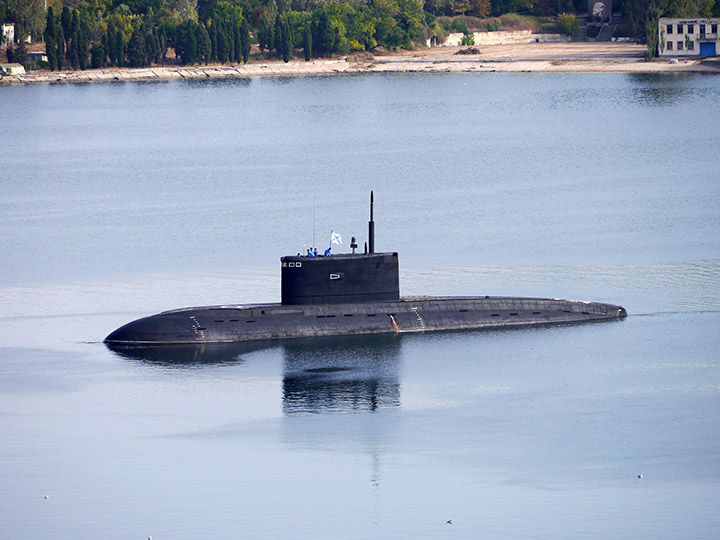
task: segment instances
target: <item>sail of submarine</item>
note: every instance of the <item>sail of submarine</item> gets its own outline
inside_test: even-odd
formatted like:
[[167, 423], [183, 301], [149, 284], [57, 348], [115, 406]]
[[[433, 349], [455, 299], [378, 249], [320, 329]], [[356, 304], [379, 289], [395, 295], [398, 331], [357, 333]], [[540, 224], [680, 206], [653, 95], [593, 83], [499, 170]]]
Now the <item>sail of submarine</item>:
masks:
[[139, 319], [122, 326], [107, 336], [105, 343], [121, 345], [151, 345], [249, 341], [324, 336], [495, 328], [529, 325], [563, 324], [625, 318], [627, 314], [623, 307], [611, 304], [557, 299], [485, 296], [479, 297], [400, 297], [399, 290], [398, 256], [397, 252], [375, 253], [373, 195], [371, 191], [368, 245], [363, 253], [342, 254], [322, 257], [290, 256], [281, 257], [281, 304], [227, 305], [176, 309]]

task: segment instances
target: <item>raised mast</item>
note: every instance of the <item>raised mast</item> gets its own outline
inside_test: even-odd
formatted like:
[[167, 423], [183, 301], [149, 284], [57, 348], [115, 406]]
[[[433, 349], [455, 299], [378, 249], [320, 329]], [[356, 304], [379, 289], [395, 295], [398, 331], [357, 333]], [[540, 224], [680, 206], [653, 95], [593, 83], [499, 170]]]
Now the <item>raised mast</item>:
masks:
[[371, 191], [370, 204], [370, 210], [369, 233], [369, 241], [368, 239], [369, 247], [369, 253], [372, 254], [375, 252], [374, 246], [375, 226], [373, 215], [373, 210], [374, 198], [373, 191]]

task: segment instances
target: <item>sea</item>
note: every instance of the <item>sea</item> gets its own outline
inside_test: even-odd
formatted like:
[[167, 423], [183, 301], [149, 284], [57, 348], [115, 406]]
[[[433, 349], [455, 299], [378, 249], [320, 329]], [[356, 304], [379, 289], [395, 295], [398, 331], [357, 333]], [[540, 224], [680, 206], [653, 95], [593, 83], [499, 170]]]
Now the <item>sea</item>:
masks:
[[[418, 73], [226, 80], [0, 86], [0, 539], [365, 539], [713, 539], [720, 532], [720, 77], [700, 74]], [[376, 250], [399, 252], [401, 295], [507, 295], [578, 299], [623, 305], [629, 316], [613, 322], [504, 330], [399, 334], [158, 349], [111, 350], [102, 341], [107, 334], [130, 320], [178, 307], [280, 301], [280, 256], [329, 247], [331, 230], [343, 236], [333, 252], [348, 252], [352, 236], [364, 248], [371, 190], [375, 196]]]

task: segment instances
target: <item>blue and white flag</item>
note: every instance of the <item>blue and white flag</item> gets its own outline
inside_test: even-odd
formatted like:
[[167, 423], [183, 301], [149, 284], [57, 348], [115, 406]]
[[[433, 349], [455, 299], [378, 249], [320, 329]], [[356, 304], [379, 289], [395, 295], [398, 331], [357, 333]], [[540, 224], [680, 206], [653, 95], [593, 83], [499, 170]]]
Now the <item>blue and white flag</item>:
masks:
[[331, 232], [331, 244], [335, 244], [340, 245], [342, 244], [342, 239], [340, 234], [336, 232]]

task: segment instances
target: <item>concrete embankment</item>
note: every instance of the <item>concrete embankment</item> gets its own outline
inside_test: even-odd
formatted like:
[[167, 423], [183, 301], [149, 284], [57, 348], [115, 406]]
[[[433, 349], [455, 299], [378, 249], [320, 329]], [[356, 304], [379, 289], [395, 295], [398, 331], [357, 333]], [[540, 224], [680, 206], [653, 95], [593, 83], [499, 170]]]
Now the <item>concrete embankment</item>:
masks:
[[427, 49], [389, 56], [344, 58], [328, 60], [256, 63], [232, 65], [152, 67], [146, 68], [121, 68], [62, 72], [36, 71], [21, 75], [9, 75], [0, 79], [0, 83], [9, 84], [122, 81], [147, 81], [154, 80], [231, 78], [310, 76], [322, 76], [346, 73], [439, 72], [621, 72], [630, 73], [697, 72], [720, 73], [720, 64], [712, 60], [690, 59], [674, 61], [662, 60], [646, 63], [643, 58], [644, 46], [620, 44], [538, 43], [533, 44], [491, 45], [469, 50], [463, 47], [447, 47]]
[[14, 84], [34, 83], [72, 83], [127, 81], [139, 81], [187, 79], [230, 78], [244, 78], [264, 76], [328, 75], [347, 71], [352, 64], [344, 60], [327, 60], [329, 61], [250, 64], [232, 66], [220, 65], [193, 67], [177, 67], [120, 68], [61, 72], [39, 71], [31, 72], [23, 75], [5, 76], [0, 82]]

